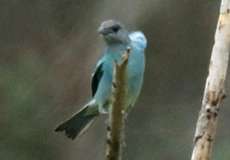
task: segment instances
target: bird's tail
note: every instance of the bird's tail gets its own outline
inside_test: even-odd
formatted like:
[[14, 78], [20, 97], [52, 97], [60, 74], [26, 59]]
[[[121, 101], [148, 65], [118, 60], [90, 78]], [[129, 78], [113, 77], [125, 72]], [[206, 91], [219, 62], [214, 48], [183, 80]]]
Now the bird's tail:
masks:
[[75, 114], [69, 119], [65, 121], [56, 127], [55, 132], [60, 132], [64, 131], [67, 137], [73, 139], [74, 139], [79, 135], [81, 134], [91, 125], [95, 118], [96, 117], [98, 116], [98, 110], [96, 106], [91, 102], [90, 103], [83, 107], [80, 111]]

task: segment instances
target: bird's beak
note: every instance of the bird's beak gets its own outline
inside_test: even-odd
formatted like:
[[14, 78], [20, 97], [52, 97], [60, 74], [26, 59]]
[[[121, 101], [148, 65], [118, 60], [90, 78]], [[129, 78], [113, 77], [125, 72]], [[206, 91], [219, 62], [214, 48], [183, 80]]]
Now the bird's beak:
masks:
[[103, 35], [107, 35], [107, 34], [111, 33], [111, 30], [108, 29], [101, 26], [98, 28], [98, 33]]
[[103, 33], [103, 29], [102, 26], [100, 26], [97, 31], [98, 31], [99, 34], [102, 34]]

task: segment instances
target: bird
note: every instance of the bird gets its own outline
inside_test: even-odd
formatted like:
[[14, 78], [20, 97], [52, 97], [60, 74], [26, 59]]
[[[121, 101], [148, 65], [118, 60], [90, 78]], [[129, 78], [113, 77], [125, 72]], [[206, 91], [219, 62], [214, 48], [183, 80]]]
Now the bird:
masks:
[[98, 32], [102, 37], [105, 43], [105, 49], [101, 57], [96, 65], [96, 69], [94, 71], [92, 75], [91, 84], [92, 95], [88, 103], [87, 103], [76, 113], [71, 117], [57, 126], [55, 130], [57, 132], [64, 132], [67, 137], [71, 139], [74, 139], [86, 131], [99, 115], [108, 113], [110, 108], [112, 107], [111, 105], [113, 78], [114, 62], [121, 62], [123, 53], [129, 48], [130, 50], [129, 58], [127, 66], [127, 93], [125, 99], [127, 106], [124, 111], [129, 112], [133, 107], [140, 93], [143, 83], [145, 67], [145, 50], [147, 46], [147, 40], [143, 32], [139, 31], [133, 31], [129, 32], [122, 23], [116, 20], [106, 20], [101, 23], [98, 29]]

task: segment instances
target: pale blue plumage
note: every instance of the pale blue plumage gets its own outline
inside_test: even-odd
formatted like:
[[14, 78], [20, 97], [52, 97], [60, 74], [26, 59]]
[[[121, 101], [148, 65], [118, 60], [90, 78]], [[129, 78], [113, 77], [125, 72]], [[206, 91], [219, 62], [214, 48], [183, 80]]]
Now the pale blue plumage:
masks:
[[144, 50], [146, 46], [146, 40], [142, 32], [134, 32], [130, 34], [129, 33], [130, 42], [126, 44], [117, 44], [113, 46], [113, 44], [108, 46], [104, 55], [101, 60], [100, 59], [98, 66], [103, 63], [103, 69], [102, 69], [104, 73], [99, 83], [98, 89], [96, 93], [94, 98], [99, 107], [99, 111], [103, 113], [107, 111], [108, 106], [106, 102], [111, 98], [112, 81], [113, 69], [114, 61], [120, 61], [122, 55], [129, 46], [131, 49], [131, 51], [127, 68], [128, 70], [127, 75], [128, 73], [128, 90], [127, 103], [129, 107], [133, 106], [140, 92], [143, 81], [144, 70], [145, 66], [145, 61]]
[[116, 21], [109, 20], [102, 23], [99, 29], [99, 32], [103, 37], [106, 43], [106, 48], [104, 54], [98, 62], [96, 68], [92, 77], [92, 100], [80, 111], [71, 118], [57, 127], [56, 131], [65, 131], [67, 136], [73, 139], [83, 131], [94, 118], [101, 113], [107, 113], [109, 108], [111, 107], [112, 87], [113, 69], [115, 60], [118, 64], [121, 60], [122, 55], [128, 47], [131, 49], [127, 69], [127, 93], [126, 102], [128, 107], [127, 110], [129, 110], [135, 103], [140, 93], [142, 86], [144, 74], [145, 64], [145, 57], [144, 52], [147, 45], [147, 41], [143, 33], [139, 31], [129, 33], [123, 26], [123, 25]]

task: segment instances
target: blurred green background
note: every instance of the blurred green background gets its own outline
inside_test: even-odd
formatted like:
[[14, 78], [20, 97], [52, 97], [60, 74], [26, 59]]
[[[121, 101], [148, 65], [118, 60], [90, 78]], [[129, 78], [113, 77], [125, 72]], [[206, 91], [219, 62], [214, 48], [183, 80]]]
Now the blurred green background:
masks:
[[[58, 123], [71, 115], [76, 111], [90, 98], [90, 77], [97, 60], [101, 54], [104, 44], [97, 32], [97, 28], [102, 21], [108, 19], [116, 19], [122, 21], [131, 30], [141, 30], [146, 34], [148, 41], [148, 47], [146, 51], [147, 64], [143, 90], [136, 106], [130, 114], [127, 122], [126, 137], [125, 160], [137, 160], [168, 159], [172, 160], [185, 159], [190, 159], [192, 148], [192, 141], [208, 69], [209, 59], [212, 48], [216, 24], [218, 16], [220, 1], [216, 0], [123, 0], [100, 0], [96, 1], [88, 0], [6, 0], [0, 0], [0, 131], [0, 160], [104, 160], [105, 144], [105, 117], [101, 117], [86, 134], [74, 141], [69, 140], [62, 134], [57, 134], [52, 131]], [[214, 159], [225, 160], [230, 158], [230, 130], [229, 125], [230, 117], [229, 98], [227, 98], [221, 111], [218, 127], [218, 131], [214, 149]], [[227, 94], [230, 87], [228, 77], [227, 84]]]

